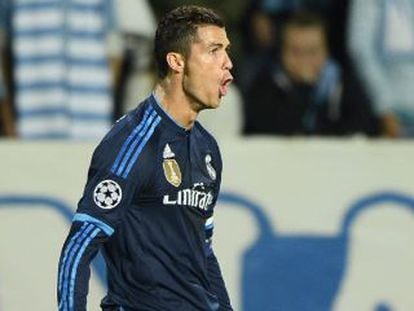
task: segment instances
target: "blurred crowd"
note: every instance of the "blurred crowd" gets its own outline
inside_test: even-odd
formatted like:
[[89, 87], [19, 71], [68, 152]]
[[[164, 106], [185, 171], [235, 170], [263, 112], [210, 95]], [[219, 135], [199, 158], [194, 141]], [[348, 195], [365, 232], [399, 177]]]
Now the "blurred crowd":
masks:
[[45, 138], [98, 139], [108, 130], [115, 120], [134, 107], [151, 92], [156, 77], [152, 54], [152, 43], [158, 17], [167, 11], [181, 4], [199, 4], [213, 8], [223, 15], [227, 23], [227, 31], [231, 41], [235, 81], [219, 110], [214, 112], [206, 111], [200, 115], [201, 122], [220, 138], [250, 135], [319, 136], [355, 136], [398, 138], [414, 138], [414, 54], [414, 0], [192, 0], [0, 0], [0, 135], [28, 139]]

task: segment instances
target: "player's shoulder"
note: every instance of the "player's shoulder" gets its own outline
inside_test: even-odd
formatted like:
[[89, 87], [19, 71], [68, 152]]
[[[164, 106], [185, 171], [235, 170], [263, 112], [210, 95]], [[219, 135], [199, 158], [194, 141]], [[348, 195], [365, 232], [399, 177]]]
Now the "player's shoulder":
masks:
[[213, 146], [218, 149], [219, 148], [218, 145], [217, 141], [213, 135], [198, 121], [197, 120], [194, 124], [194, 128], [198, 133], [199, 135], [203, 137], [203, 138], [209, 145]]
[[102, 168], [103, 167], [115, 166], [116, 163], [129, 158], [134, 157], [138, 150], [135, 150], [141, 146], [141, 141], [137, 141], [144, 137], [143, 132], [148, 130], [149, 125], [151, 121], [151, 114], [153, 110], [152, 106], [148, 98], [140, 103], [137, 107], [126, 114], [117, 121], [101, 141], [96, 148], [93, 155], [93, 163]]
[[197, 133], [198, 137], [196, 138], [200, 141], [202, 141], [209, 146], [207, 148], [217, 155], [221, 162], [221, 154], [219, 145], [217, 141], [213, 135], [198, 121], [196, 121], [194, 125], [194, 128]]
[[101, 143], [105, 143], [117, 141], [121, 140], [129, 135], [133, 129], [135, 129], [144, 119], [148, 118], [148, 116], [153, 109], [150, 103], [149, 98], [147, 98], [140, 102], [136, 108], [128, 112], [115, 122], [110, 131], [106, 134]]

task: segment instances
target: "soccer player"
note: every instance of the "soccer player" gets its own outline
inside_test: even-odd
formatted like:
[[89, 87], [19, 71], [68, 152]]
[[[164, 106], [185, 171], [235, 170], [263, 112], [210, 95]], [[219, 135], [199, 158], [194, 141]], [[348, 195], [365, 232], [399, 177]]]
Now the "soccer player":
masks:
[[163, 311], [210, 310], [232, 310], [220, 269], [212, 247], [213, 213], [220, 186], [222, 165], [219, 149], [215, 140], [195, 119], [201, 110], [218, 107], [232, 80], [232, 63], [228, 55], [229, 43], [222, 19], [212, 10], [196, 6], [182, 6], [168, 13], [160, 20], [155, 38], [155, 56], [158, 67], [159, 79], [153, 93], [136, 108], [118, 121], [94, 151], [83, 196], [80, 201], [68, 236], [61, 253], [58, 275], [58, 300], [59, 310], [85, 310], [91, 261], [100, 249], [103, 254], [108, 268], [108, 292], [101, 304], [102, 310], [159, 310]]

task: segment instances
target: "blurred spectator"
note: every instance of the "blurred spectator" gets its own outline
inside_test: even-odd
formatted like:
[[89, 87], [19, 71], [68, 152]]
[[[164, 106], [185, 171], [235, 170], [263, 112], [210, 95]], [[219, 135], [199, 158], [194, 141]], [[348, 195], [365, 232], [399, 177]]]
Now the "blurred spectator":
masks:
[[107, 40], [113, 38], [114, 26], [112, 0], [67, 0], [63, 3], [58, 0], [47, 1], [25, 0], [16, 0], [11, 2], [13, 6], [12, 11], [13, 50], [15, 61], [15, 84], [16, 92], [15, 101], [18, 114], [18, 133], [23, 138], [56, 138], [97, 139], [104, 135], [111, 125], [113, 116], [112, 81], [107, 59], [111, 53], [108, 49]]
[[368, 101], [351, 72], [344, 70], [335, 62], [329, 58], [325, 25], [320, 17], [311, 13], [298, 13], [288, 20], [282, 30], [280, 53], [275, 53], [275, 59], [280, 58], [273, 66], [268, 66], [258, 75], [246, 97], [244, 113], [245, 120], [244, 133], [251, 134], [312, 135], [349, 135], [359, 133], [374, 135], [376, 131], [376, 123]]
[[9, 37], [7, 32], [8, 28], [8, 19], [7, 19], [9, 8], [8, 1], [0, 0], [0, 135], [13, 136], [15, 132], [14, 129], [14, 121], [12, 116], [12, 112], [10, 92], [10, 84], [9, 65], [10, 65], [8, 56], [9, 54]]
[[372, 0], [352, 0], [351, 5], [349, 31], [349, 44], [352, 57], [367, 85], [368, 90], [374, 101], [376, 110], [381, 116], [383, 134], [389, 137], [414, 137], [414, 94], [413, 90], [414, 82], [414, 0], [386, 0], [382, 1]]
[[135, 108], [140, 100], [148, 96], [155, 84], [155, 69], [152, 62], [153, 36], [154, 38], [156, 27], [156, 18], [152, 9], [147, 0], [116, 0], [116, 6], [118, 25], [118, 30], [120, 34], [123, 53], [122, 62], [119, 79], [117, 79], [116, 93], [117, 107], [116, 116], [119, 117], [127, 111]]
[[242, 66], [239, 82], [243, 90], [247, 91], [259, 71], [270, 64], [275, 53], [280, 49], [280, 31], [281, 27], [288, 18], [297, 12], [304, 11], [315, 13], [323, 17], [327, 24], [329, 32], [327, 32], [328, 44], [332, 57], [337, 60], [342, 64], [346, 63], [347, 59], [345, 44], [345, 24], [348, 4], [348, 0], [251, 0], [242, 22], [242, 26], [244, 37], [244, 48], [246, 52]]

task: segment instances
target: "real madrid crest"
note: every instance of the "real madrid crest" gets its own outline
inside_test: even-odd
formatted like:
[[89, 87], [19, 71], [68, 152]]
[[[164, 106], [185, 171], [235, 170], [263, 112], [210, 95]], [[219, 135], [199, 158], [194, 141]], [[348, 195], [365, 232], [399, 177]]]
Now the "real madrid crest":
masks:
[[207, 154], [205, 158], [206, 166], [208, 173], [212, 180], [216, 180], [217, 175], [215, 170], [211, 163], [212, 159], [210, 154]]
[[177, 187], [181, 184], [182, 178], [180, 168], [176, 160], [175, 159], [175, 155], [172, 151], [169, 145], [170, 144], [166, 144], [164, 148], [163, 155], [163, 168], [164, 174], [168, 182], [174, 186]]

